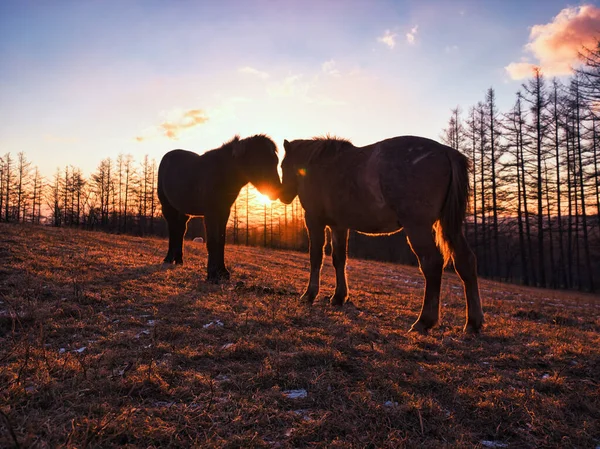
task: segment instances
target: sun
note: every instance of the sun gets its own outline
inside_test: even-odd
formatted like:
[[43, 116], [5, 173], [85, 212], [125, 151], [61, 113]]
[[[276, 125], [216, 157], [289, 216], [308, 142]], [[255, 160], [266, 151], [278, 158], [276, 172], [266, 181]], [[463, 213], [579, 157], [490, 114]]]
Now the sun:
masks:
[[270, 205], [273, 201], [266, 195], [259, 193], [258, 194], [256, 200], [260, 205]]

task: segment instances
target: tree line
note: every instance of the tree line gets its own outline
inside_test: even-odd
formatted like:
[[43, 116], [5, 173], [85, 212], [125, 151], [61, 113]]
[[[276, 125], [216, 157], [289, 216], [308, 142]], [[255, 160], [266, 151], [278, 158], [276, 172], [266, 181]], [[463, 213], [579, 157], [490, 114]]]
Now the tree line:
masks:
[[[86, 178], [80, 169], [71, 165], [58, 169], [50, 179], [43, 177], [38, 167], [33, 165], [22, 151], [15, 156], [8, 152], [0, 157], [0, 221], [29, 223], [140, 235], [167, 236], [166, 222], [162, 218], [160, 207], [156, 192], [158, 163], [147, 155], [138, 163], [130, 154], [121, 154], [114, 160], [107, 158], [102, 160], [94, 172]], [[290, 206], [277, 202], [266, 202], [257, 190], [248, 184], [241, 192], [232, 208], [228, 228], [228, 241], [235, 244], [258, 245], [276, 248], [307, 249], [308, 242], [303, 223], [303, 210], [297, 198]], [[188, 239], [204, 235], [202, 219], [192, 219], [189, 224]]]
[[513, 105], [508, 111], [498, 112], [494, 88], [489, 88], [483, 100], [464, 111], [459, 107], [453, 109], [447, 125], [442, 134], [442, 141], [467, 155], [472, 160], [471, 181], [472, 189], [470, 214], [467, 221], [467, 235], [477, 255], [480, 273], [488, 277], [542, 287], [567, 288], [595, 291], [600, 281], [600, 179], [599, 173], [600, 131], [599, 114], [600, 100], [600, 47], [594, 50], [586, 50], [583, 56], [584, 66], [565, 82], [546, 79], [539, 68], [534, 69], [531, 77], [516, 93]]
[[[452, 110], [447, 126], [442, 132], [442, 141], [467, 155], [472, 162], [470, 175], [472, 188], [466, 234], [477, 255], [479, 273], [487, 277], [535, 286], [595, 291], [600, 283], [600, 180], [599, 174], [600, 126], [598, 114], [600, 106], [600, 51], [600, 47], [583, 53], [584, 66], [565, 82], [555, 79], [547, 80], [538, 68], [516, 93], [513, 105], [508, 111], [498, 111], [495, 89], [489, 88], [481, 101], [464, 111], [458, 106]], [[167, 232], [156, 194], [157, 162], [146, 155], [139, 163], [130, 155], [104, 159], [87, 179], [79, 168], [67, 164], [47, 180], [21, 151], [15, 157], [9, 152], [0, 157], [0, 220], [101, 230], [118, 233], [165, 236]], [[242, 189], [231, 210], [227, 237], [229, 243], [306, 250], [308, 243], [302, 207], [297, 197], [291, 205], [263, 201], [256, 189], [249, 185]], [[402, 234], [373, 238], [350, 232], [350, 256], [415, 264], [415, 260]], [[188, 238], [205, 235], [201, 218], [189, 222]]]

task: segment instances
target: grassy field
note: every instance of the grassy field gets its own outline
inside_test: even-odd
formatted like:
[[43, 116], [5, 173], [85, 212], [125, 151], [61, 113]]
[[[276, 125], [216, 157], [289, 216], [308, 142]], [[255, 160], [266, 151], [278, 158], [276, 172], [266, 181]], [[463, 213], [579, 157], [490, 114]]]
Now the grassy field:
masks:
[[220, 286], [205, 284], [206, 250], [204, 245], [186, 241], [186, 265], [175, 268], [160, 267], [167, 245], [164, 239], [131, 237], [60, 229], [0, 224], [0, 447], [255, 447], [276, 448], [299, 447], [512, 447], [565, 447], [594, 448], [600, 445], [600, 300], [598, 296], [524, 288], [487, 281], [480, 282], [487, 324], [480, 336], [463, 335], [464, 301], [458, 278], [449, 272], [444, 275], [442, 323], [426, 336], [406, 333], [420, 309], [423, 281], [416, 268], [349, 259], [348, 272], [352, 304], [333, 310], [323, 299], [332, 292], [334, 279], [330, 259], [324, 265], [321, 295], [310, 309], [297, 301], [308, 277], [308, 254], [228, 246], [225, 255], [233, 280]]

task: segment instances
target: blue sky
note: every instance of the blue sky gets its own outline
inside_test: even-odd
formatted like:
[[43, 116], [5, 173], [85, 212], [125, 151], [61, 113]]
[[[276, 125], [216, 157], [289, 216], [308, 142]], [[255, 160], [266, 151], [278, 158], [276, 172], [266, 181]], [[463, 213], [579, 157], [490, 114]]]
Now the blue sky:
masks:
[[[523, 80], [505, 69], [509, 64], [552, 63], [552, 52], [562, 30], [574, 25], [586, 37], [600, 24], [597, 2], [571, 3], [563, 1], [272, 1], [19, 1], [3, 0], [0, 4], [0, 154], [23, 151], [48, 177], [58, 168], [72, 163], [89, 175], [103, 158], [129, 152], [140, 162], [145, 153], [158, 160], [171, 148], [185, 148], [200, 152], [220, 145], [236, 134], [268, 133], [282, 147], [283, 139], [305, 138], [328, 133], [346, 137], [359, 146], [396, 135], [415, 134], [438, 139], [452, 108], [459, 104], [465, 109], [483, 99], [487, 88], [495, 87], [501, 111], [509, 108]], [[546, 42], [531, 35], [534, 25], [545, 25]]]

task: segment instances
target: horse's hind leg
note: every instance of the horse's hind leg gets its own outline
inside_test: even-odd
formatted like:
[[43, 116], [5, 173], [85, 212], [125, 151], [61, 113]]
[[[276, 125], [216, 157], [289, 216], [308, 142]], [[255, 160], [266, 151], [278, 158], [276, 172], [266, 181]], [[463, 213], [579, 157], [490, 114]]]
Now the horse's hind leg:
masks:
[[310, 266], [310, 278], [308, 286], [304, 294], [302, 295], [301, 300], [312, 303], [318, 294], [319, 293], [320, 275], [322, 265], [325, 240], [325, 226], [321, 224], [316, 220], [306, 217], [306, 224], [308, 232], [309, 240]]
[[332, 244], [333, 248], [332, 255], [333, 264], [336, 274], [336, 286], [334, 294], [331, 298], [331, 305], [343, 305], [348, 295], [346, 272], [347, 249], [348, 229], [342, 228], [331, 228], [332, 234]]
[[477, 276], [476, 259], [463, 234], [461, 233], [460, 237], [455, 245], [453, 259], [455, 270], [458, 274], [463, 282], [465, 294], [467, 302], [465, 331], [477, 333], [482, 327], [484, 320], [479, 293]]
[[413, 252], [417, 256], [419, 263], [419, 267], [425, 278], [425, 292], [421, 311], [418, 319], [412, 326], [410, 330], [425, 333], [432, 327], [436, 325], [439, 319], [439, 309], [441, 282], [443, 267], [443, 258], [436, 245], [429, 225], [423, 225], [415, 228], [404, 227], [407, 235], [409, 244]]
[[164, 216], [167, 222], [169, 235], [169, 247], [168, 252], [164, 260], [164, 263], [170, 263], [183, 264], [183, 239], [187, 228], [187, 224], [189, 217], [180, 213], [168, 203], [164, 203], [162, 206]]

